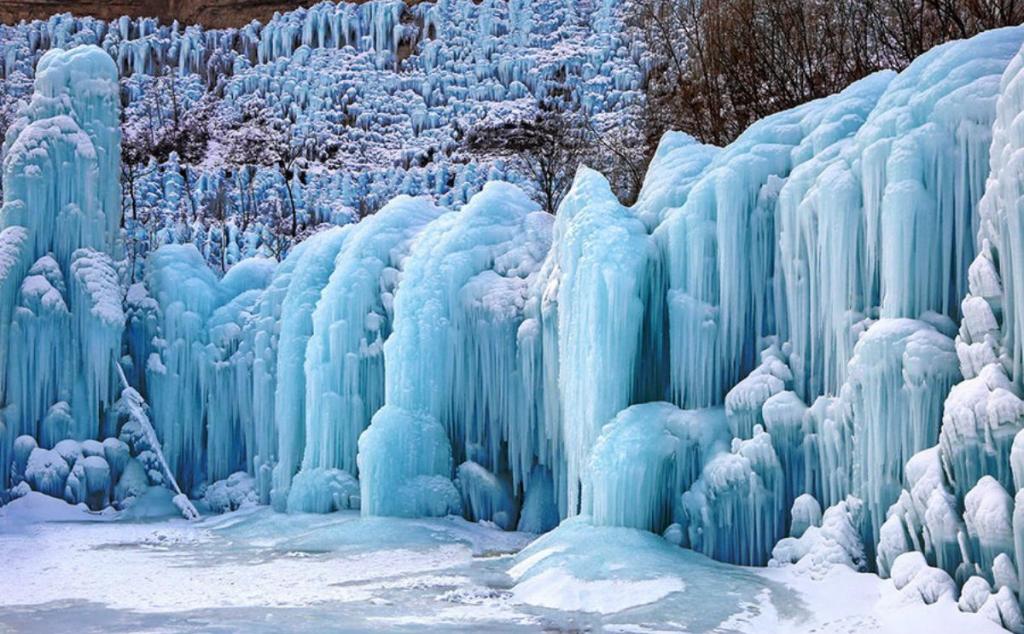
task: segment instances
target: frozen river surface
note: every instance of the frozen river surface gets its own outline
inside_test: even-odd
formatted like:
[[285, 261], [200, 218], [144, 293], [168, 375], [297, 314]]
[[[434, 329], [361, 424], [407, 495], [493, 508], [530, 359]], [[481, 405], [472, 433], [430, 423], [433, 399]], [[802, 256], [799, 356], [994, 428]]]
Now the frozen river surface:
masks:
[[842, 568], [816, 581], [786, 569], [752, 569], [719, 564], [648, 534], [626, 529], [600, 529], [580, 523], [529, 546], [536, 536], [505, 532], [457, 518], [422, 520], [364, 519], [352, 512], [324, 515], [282, 515], [265, 508], [245, 510], [190, 523], [174, 518], [145, 519], [93, 514], [34, 493], [0, 509], [0, 632], [108, 632], [447, 631], [784, 632], [899, 632], [926, 626], [932, 631], [1002, 632], [987, 620], [959, 613], [952, 601], [929, 606], [903, 603], [889, 582]]

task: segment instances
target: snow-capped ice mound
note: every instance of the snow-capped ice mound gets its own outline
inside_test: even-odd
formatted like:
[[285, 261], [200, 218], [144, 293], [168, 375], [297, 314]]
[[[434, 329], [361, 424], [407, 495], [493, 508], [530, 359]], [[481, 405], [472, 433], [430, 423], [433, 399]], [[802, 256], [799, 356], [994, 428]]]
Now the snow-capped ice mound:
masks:
[[747, 565], [764, 565], [774, 544], [783, 536], [785, 500], [780, 465], [771, 443], [771, 437], [757, 425], [750, 440], [733, 439], [732, 451], [719, 454], [706, 463], [700, 479], [683, 495], [682, 504], [689, 541], [692, 547], [718, 560]]
[[[583, 478], [583, 513], [592, 514], [595, 524], [605, 526], [620, 526], [649, 530], [658, 534], [670, 523], [675, 499], [679, 493], [675, 489], [678, 480], [676, 463], [680, 442], [667, 427], [666, 418], [682, 411], [667, 402], [633, 406], [619, 413], [605, 428], [596, 442]], [[678, 458], [682, 461], [689, 457], [684, 454]]]
[[320, 467], [300, 470], [293, 480], [287, 503], [287, 509], [289, 513], [302, 512], [325, 513], [348, 509], [358, 509], [360, 505], [360, 489], [358, 481], [344, 470]]
[[799, 536], [783, 538], [773, 549], [769, 566], [778, 566], [792, 564], [799, 573], [809, 575], [814, 578], [821, 578], [828, 574], [834, 566], [844, 566], [860, 572], [866, 568], [867, 563], [858, 527], [861, 520], [862, 502], [852, 496], [826, 510], [820, 521], [820, 525], [808, 525]]
[[37, 448], [32, 450], [25, 471], [25, 480], [34, 490], [50, 496], [59, 498], [63, 496], [65, 483], [70, 473], [70, 467], [63, 457], [56, 451]]
[[702, 465], [729, 446], [722, 410], [682, 410], [668, 403], [649, 403], [626, 408], [605, 426], [591, 453], [583, 479], [583, 512], [589, 514], [596, 525], [636, 528], [659, 533], [677, 519], [680, 495], [697, 481]]
[[902, 597], [909, 602], [919, 601], [927, 604], [931, 604], [943, 599], [955, 601], [958, 597], [958, 590], [952, 578], [944, 571], [928, 566], [924, 556], [917, 552], [910, 552], [899, 556], [894, 563], [892, 573], [892, 581]]
[[810, 528], [822, 525], [822, 514], [820, 503], [810, 494], [804, 493], [797, 497], [794, 502], [791, 511], [791, 516], [790, 537], [797, 539], [801, 538], [806, 531]]
[[515, 582], [511, 593], [515, 601], [543, 607], [596, 612], [608, 614], [640, 609], [655, 602], [691, 631], [703, 631], [715, 628], [736, 611], [726, 597], [733, 592], [757, 592], [753, 589], [763, 582], [741, 570], [731, 569], [725, 575], [725, 568], [697, 554], [676, 547], [660, 537], [641, 530], [616, 527], [595, 527], [584, 514], [565, 521], [558, 528], [542, 537], [518, 554], [508, 573]]

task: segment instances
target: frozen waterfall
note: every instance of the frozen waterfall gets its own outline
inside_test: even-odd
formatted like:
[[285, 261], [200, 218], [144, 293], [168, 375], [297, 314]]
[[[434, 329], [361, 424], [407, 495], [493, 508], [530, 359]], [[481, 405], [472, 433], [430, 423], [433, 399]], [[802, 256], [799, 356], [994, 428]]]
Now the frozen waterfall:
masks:
[[[934, 48], [902, 72], [872, 74], [837, 94], [761, 120], [724, 149], [705, 146], [678, 132], [664, 136], [635, 206], [623, 206], [601, 174], [582, 166], [554, 218], [511, 183], [492, 181], [457, 211], [427, 197], [398, 197], [373, 216], [313, 233], [283, 259], [245, 258], [219, 278], [192, 245], [166, 245], [149, 254], [142, 282], [126, 286], [119, 240], [117, 69], [98, 47], [51, 52], [41, 62], [34, 94], [6, 139], [0, 241], [0, 465], [4, 487], [33, 488], [98, 507], [173, 477], [194, 497], [246, 483], [260, 502], [290, 513], [360, 508], [364, 516], [462, 515], [510, 529], [547, 531], [563, 520], [644, 529], [728, 563], [814, 566], [822, 556], [886, 576], [913, 572], [970, 590], [969, 605], [1008, 614], [1004, 598], [1024, 580], [1024, 259], [1021, 184], [1024, 180], [1024, 29], [1012, 27]], [[341, 45], [358, 31], [332, 12], [329, 43], [322, 28], [281, 25], [260, 38], [258, 58], [287, 56], [296, 40]], [[115, 362], [123, 363], [135, 394], [145, 398], [167, 468], [117, 401]], [[382, 5], [371, 37], [387, 48], [399, 40], [390, 5]]]

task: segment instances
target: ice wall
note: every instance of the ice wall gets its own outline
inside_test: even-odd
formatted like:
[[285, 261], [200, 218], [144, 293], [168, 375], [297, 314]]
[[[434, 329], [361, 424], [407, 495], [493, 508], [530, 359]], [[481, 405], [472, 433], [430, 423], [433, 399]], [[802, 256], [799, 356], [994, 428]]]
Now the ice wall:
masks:
[[[867, 564], [886, 572], [900, 553], [915, 549], [962, 582], [972, 574], [990, 574], [997, 556], [1007, 552], [1006, 493], [1014, 493], [1011, 447], [1022, 415], [1012, 353], [1001, 347], [1014, 339], [1004, 321], [1013, 298], [998, 274], [1012, 268], [993, 245], [1005, 239], [995, 196], [1001, 186], [1006, 207], [1016, 204], [1016, 189], [991, 181], [982, 202], [991, 142], [993, 176], [1010, 164], [1013, 115], [1002, 113], [1015, 84], [1002, 74], [1021, 47], [1021, 29], [1004, 29], [932, 49], [901, 74], [878, 73], [834, 96], [764, 119], [716, 155], [696, 146], [688, 169], [680, 160], [678, 179], [647, 178], [661, 192], [643, 194], [635, 212], [652, 226], [658, 257], [644, 272], [648, 289], [642, 357], [657, 367], [635, 373], [683, 408], [724, 403], [730, 447], [701, 457], [698, 478], [675, 490], [679, 541], [717, 558], [738, 563], [763, 563], [793, 520], [788, 514], [795, 499], [809, 493], [822, 508], [852, 503], [859, 509], [853, 519]], [[640, 503], [625, 498], [615, 472], [637, 470], [635, 482], [663, 481], [674, 454], [655, 413], [631, 408], [613, 417], [590, 461], [587, 494], [598, 522], [661, 529], [659, 493]], [[555, 363], [533, 363], [545, 373], [565, 367], [560, 354]], [[664, 199], [674, 207], [652, 212], [650, 203]], [[614, 457], [634, 454], [643, 458], [627, 466]], [[633, 400], [652, 398], [634, 390]]]
[[[794, 168], [812, 159], [857, 131], [890, 81], [891, 73], [878, 73], [851, 86], [839, 94], [767, 118], [755, 124], [716, 156], [680, 205], [665, 212], [663, 222], [652, 232], [659, 249], [660, 269], [655, 292], [664, 295], [670, 354], [668, 359], [672, 401], [689, 408], [721, 404], [726, 392], [756, 363], [759, 337], [782, 331], [786, 322], [776, 320], [776, 306], [785, 296], [775, 290], [782, 277], [776, 275], [776, 252], [781, 248], [776, 231], [776, 206], [784, 180]], [[809, 315], [800, 315], [800, 322], [810, 319]]]
[[120, 357], [122, 332], [125, 322], [122, 301], [123, 291], [113, 258], [119, 251], [120, 201], [120, 148], [118, 72], [112, 59], [100, 49], [86, 46], [68, 50], [53, 49], [39, 61], [33, 95], [9, 129], [4, 144], [3, 181], [4, 202], [0, 217], [0, 405], [4, 410], [4, 423], [0, 430], [0, 483], [9, 484], [10, 449], [15, 437], [25, 434], [41, 440], [46, 449], [65, 439], [86, 440], [114, 434], [108, 413], [119, 392], [113, 366]]

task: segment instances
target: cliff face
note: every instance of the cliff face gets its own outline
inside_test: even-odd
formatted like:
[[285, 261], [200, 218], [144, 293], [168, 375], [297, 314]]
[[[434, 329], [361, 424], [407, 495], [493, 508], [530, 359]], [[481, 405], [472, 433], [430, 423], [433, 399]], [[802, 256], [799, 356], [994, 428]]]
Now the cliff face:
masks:
[[175, 19], [184, 24], [201, 24], [209, 28], [240, 27], [255, 19], [265, 21], [271, 17], [275, 11], [285, 11], [314, 4], [319, 0], [1, 0], [0, 5], [0, 23], [11, 24], [22, 20], [45, 19], [54, 14], [64, 12], [110, 20], [125, 15], [136, 17], [157, 17], [168, 23]]

